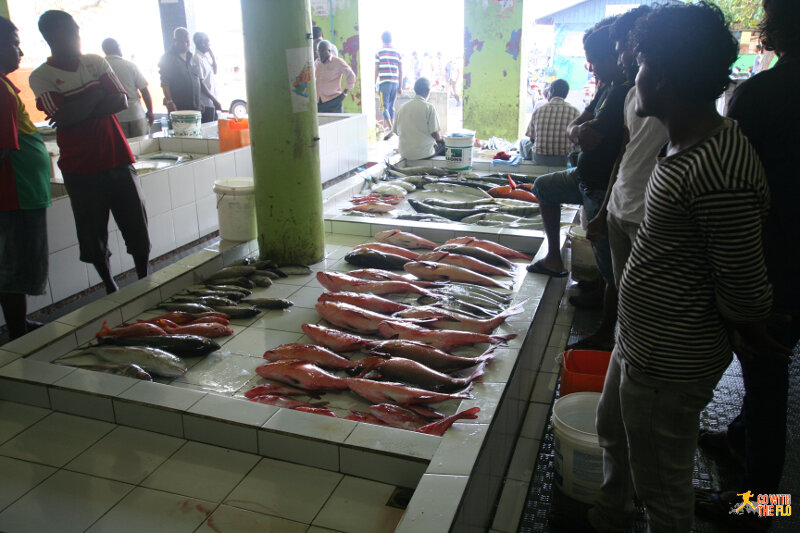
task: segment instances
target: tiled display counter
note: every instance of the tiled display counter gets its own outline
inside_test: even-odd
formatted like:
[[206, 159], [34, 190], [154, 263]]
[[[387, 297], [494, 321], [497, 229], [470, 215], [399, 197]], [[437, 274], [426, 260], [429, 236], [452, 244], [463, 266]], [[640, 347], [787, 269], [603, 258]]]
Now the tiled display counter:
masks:
[[[53, 360], [89, 341], [105, 320], [112, 326], [141, 315], [160, 301], [243, 256], [254, 252], [254, 243], [230, 244], [222, 242], [187, 258], [3, 347], [0, 357], [0, 398], [229, 448], [397, 486], [416, 489], [397, 531], [484, 531], [501, 485], [545, 348], [563, 285], [546, 277], [527, 273], [520, 263], [517, 273], [515, 303], [528, 299], [523, 313], [512, 317], [495, 332], [519, 335], [501, 348], [474, 390], [475, 400], [461, 400], [458, 410], [480, 405], [479, 419], [457, 422], [443, 438], [252, 403], [234, 397], [209, 393], [193, 382], [166, 384], [144, 382], [53, 364]], [[262, 350], [302, 338], [300, 323], [320, 321], [312, 306], [321, 289], [313, 275], [278, 281], [262, 295], [293, 299], [296, 306], [286, 311], [270, 311], [249, 321], [232, 321], [236, 335], [222, 345], [238, 352], [245, 348], [252, 360], [238, 360], [251, 370], [260, 363]], [[395, 224], [328, 221], [326, 259], [312, 269], [339, 269], [346, 250]], [[473, 233], [524, 250], [537, 251], [542, 239], [503, 234]], [[404, 224], [411, 231], [440, 242], [463, 233], [449, 228], [426, 229], [414, 222]]]

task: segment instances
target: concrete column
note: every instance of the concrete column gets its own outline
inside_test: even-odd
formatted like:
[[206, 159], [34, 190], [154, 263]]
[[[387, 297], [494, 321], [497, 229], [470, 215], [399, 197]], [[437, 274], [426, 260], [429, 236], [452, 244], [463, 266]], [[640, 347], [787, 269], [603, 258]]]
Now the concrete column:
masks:
[[254, 174], [258, 240], [261, 258], [271, 258], [280, 263], [311, 264], [322, 260], [324, 256], [324, 234], [319, 154], [319, 139], [311, 41], [311, 15], [308, 1], [264, 0], [242, 0], [242, 9], [249, 120]]
[[187, 27], [186, 8], [185, 10], [184, 0], [159, 0], [159, 10], [162, 33], [162, 37], [165, 51], [169, 50], [173, 44], [173, 32], [177, 27]]

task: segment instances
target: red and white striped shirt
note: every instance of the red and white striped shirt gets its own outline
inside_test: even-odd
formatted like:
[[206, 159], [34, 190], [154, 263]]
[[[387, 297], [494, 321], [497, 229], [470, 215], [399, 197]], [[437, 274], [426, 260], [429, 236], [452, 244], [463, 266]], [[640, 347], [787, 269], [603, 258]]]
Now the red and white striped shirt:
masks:
[[[63, 172], [78, 174], [90, 174], [106, 171], [123, 165], [132, 164], [135, 160], [115, 115], [111, 114], [101, 118], [90, 118], [71, 126], [57, 128], [57, 141], [60, 151], [59, 166]], [[76, 68], [72, 69], [54, 63], [51, 58], [32, 72], [28, 80], [37, 100], [37, 107], [51, 117], [65, 104], [90, 90], [99, 88], [109, 94], [125, 93], [124, 88], [105, 59], [96, 55], [81, 55]]]

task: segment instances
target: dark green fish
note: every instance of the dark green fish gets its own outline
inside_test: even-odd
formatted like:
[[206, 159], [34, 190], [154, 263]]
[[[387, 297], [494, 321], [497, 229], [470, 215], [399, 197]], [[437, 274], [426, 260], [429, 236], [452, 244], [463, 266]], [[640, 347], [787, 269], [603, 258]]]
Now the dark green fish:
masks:
[[229, 315], [231, 319], [248, 318], [255, 316], [261, 312], [257, 308], [253, 307], [231, 306], [217, 306], [212, 310]]
[[268, 309], [285, 309], [293, 306], [293, 302], [284, 299], [268, 298], [250, 298], [242, 301], [242, 303], [248, 304], [257, 307]]
[[220, 345], [211, 339], [195, 335], [172, 334], [170, 335], [164, 335], [148, 337], [120, 337], [106, 336], [98, 339], [99, 344], [104, 344], [118, 346], [135, 346], [157, 348], [181, 357], [203, 356], [220, 349]]
[[345, 261], [353, 265], [364, 268], [374, 268], [388, 270], [402, 270], [404, 265], [412, 260], [395, 254], [381, 252], [367, 248], [361, 248], [350, 252], [345, 257]]

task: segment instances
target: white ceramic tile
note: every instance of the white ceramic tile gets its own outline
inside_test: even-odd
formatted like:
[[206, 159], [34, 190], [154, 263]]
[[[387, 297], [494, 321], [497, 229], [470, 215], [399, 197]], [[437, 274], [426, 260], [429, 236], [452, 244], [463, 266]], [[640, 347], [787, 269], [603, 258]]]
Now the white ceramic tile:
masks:
[[544, 352], [539, 370], [540, 373], [559, 373], [561, 366], [564, 351], [563, 347], [556, 347], [548, 346]]
[[[181, 413], [125, 401], [114, 400], [113, 405], [116, 421], [119, 424], [182, 438], [184, 436]], [[171, 387], [177, 391], [194, 392], [176, 387]]]
[[385, 505], [394, 491], [394, 486], [347, 476], [340, 483], [323, 508], [314, 520], [314, 525], [355, 533], [388, 533], [393, 532], [403, 513], [402, 509]]
[[152, 308], [161, 302], [161, 295], [158, 289], [158, 286], [145, 280], [139, 280], [147, 283], [147, 286], [155, 289], [142, 294], [137, 298], [123, 305], [120, 309], [122, 320], [126, 322], [130, 322], [136, 317], [145, 311]]
[[450, 531], [469, 479], [465, 476], [442, 476], [426, 474], [419, 483], [409, 504], [396, 530], [397, 533], [415, 533], [421, 531]]
[[236, 172], [235, 155], [231, 152], [221, 154], [217, 155], [213, 158], [215, 163], [217, 179], [229, 178], [237, 176]]
[[93, 394], [88, 394], [72, 390], [51, 388], [49, 390], [51, 406], [54, 410], [83, 417], [92, 418], [109, 422], [114, 422], [115, 418], [113, 409], [111, 399]]
[[518, 525], [527, 496], [529, 483], [510, 479], [505, 481], [492, 526], [495, 530], [507, 533], [514, 533], [518, 530]]
[[171, 212], [166, 212], [152, 217], [149, 221], [149, 231], [151, 243], [151, 249], [150, 258], [156, 258], [171, 251], [175, 248], [175, 241], [173, 225], [173, 217]]
[[35, 423], [45, 416], [50, 414], [50, 410], [37, 407], [5, 401], [0, 401], [0, 443], [3, 443], [15, 436]]
[[133, 484], [138, 484], [157, 468], [186, 442], [182, 439], [122, 426], [118, 426], [109, 433], [66, 465], [65, 469]]
[[16, 353], [4, 350], [0, 350], [0, 367], [4, 366], [22, 357], [21, 355]]
[[[285, 461], [289, 461], [324, 470], [336, 471], [340, 470], [339, 450], [338, 445], [318, 440], [279, 433], [263, 429], [258, 431], [258, 450], [260, 455]], [[313, 416], [323, 416], [313, 414]]]
[[159, 215], [166, 213], [171, 209], [172, 205], [170, 189], [169, 176], [167, 171], [156, 171], [144, 175], [140, 177], [141, 189], [149, 221]]
[[0, 478], [0, 511], [4, 509], [20, 497], [43, 481], [57, 470], [51, 467], [10, 458], [4, 457], [0, 457], [0, 470], [3, 474]]
[[528, 409], [523, 426], [520, 433], [520, 437], [535, 439], [541, 439], [547, 420], [550, 407], [549, 405], [538, 403], [530, 403]]
[[427, 461], [408, 459], [362, 450], [344, 447], [340, 449], [340, 471], [347, 474], [404, 487], [415, 487], [425, 472], [428, 465]]
[[88, 322], [84, 325], [76, 328], [75, 333], [76, 341], [79, 346], [84, 344], [94, 339], [99, 331], [101, 331], [104, 322], [111, 328], [118, 326], [122, 321], [122, 317], [119, 308], [116, 308], [111, 311], [98, 318]]
[[44, 384], [51, 384], [71, 373], [74, 369], [72, 368], [47, 364], [39, 361], [30, 360], [22, 358], [14, 361], [0, 368], [0, 376], [18, 380]]
[[[28, 313], [32, 313], [48, 306], [53, 303], [52, 294], [50, 289], [49, 280], [45, 283], [45, 292], [40, 295], [36, 295], [28, 296], [27, 303], [27, 309]], [[3, 318], [1, 323], [5, 323], [5, 319]]]
[[30, 383], [4, 378], [0, 378], [0, 400], [7, 400], [50, 409], [50, 400], [46, 385], [42, 384]]
[[73, 332], [73, 328], [71, 326], [57, 322], [50, 322], [39, 328], [34, 332], [7, 343], [3, 347], [4, 351], [16, 353], [22, 355], [29, 355]]
[[513, 456], [507, 472], [507, 477], [518, 481], [529, 482], [532, 477], [536, 462], [540, 443], [539, 439], [533, 439], [520, 437], [517, 441]]
[[203, 198], [213, 193], [213, 185], [216, 178], [216, 168], [213, 158], [204, 158], [191, 165], [194, 173], [194, 178], [195, 194], [196, 198]]
[[[227, 422], [216, 419], [205, 418], [184, 413], [183, 417], [184, 438], [204, 443], [249, 453], [258, 453], [258, 432], [256, 428]], [[198, 387], [188, 384], [174, 383], [173, 386], [185, 385], [191, 387]]]
[[78, 244], [76, 229], [70, 202], [69, 197], [53, 198], [52, 206], [47, 211], [47, 232], [49, 253], [53, 253]]
[[180, 152], [182, 149], [181, 139], [177, 137], [167, 137], [163, 138], [159, 138], [160, 151], [175, 152]]
[[218, 230], [217, 198], [215, 194], [197, 198], [196, 207], [198, 222], [198, 229], [199, 235], [203, 236]]
[[62, 466], [67, 462], [83, 451], [111, 430], [115, 426], [105, 422], [83, 418], [61, 413], [52, 413], [5, 443], [0, 448], [0, 455], [7, 456], [54, 466]]
[[[483, 424], [466, 424], [456, 423], [448, 430], [442, 438], [442, 443], [433, 457], [430, 465], [426, 472], [430, 474], [451, 475], [470, 475], [488, 434], [488, 426]], [[453, 452], [458, 449], [458, 453]]]
[[436, 436], [413, 432], [405, 430], [361, 423], [352, 432], [345, 441], [347, 445], [375, 450], [383, 451], [415, 458], [430, 460], [434, 455], [442, 440]]
[[533, 391], [530, 397], [530, 401], [533, 402], [543, 403], [548, 405], [553, 402], [554, 393], [558, 378], [558, 374], [552, 373], [540, 373], [536, 379]]
[[216, 510], [201, 527], [197, 529], [197, 533], [245, 533], [260, 532], [303, 533], [310, 530], [305, 524], [225, 505], [220, 505]]
[[223, 503], [233, 506], [273, 515], [305, 523], [312, 521], [339, 483], [343, 476], [337, 473], [264, 458], [256, 466], [232, 492]]
[[292, 409], [280, 409], [275, 415], [271, 417], [264, 426], [264, 429], [305, 436], [316, 439], [333, 442], [344, 442], [357, 425], [355, 421], [290, 410]]
[[67, 471], [61, 471], [56, 473], [0, 513], [0, 530], [20, 532], [66, 531], [83, 531], [121, 499], [133, 487], [126, 484]]
[[87, 289], [89, 285], [87, 268], [85, 263], [80, 262], [78, 246], [76, 245], [54, 253], [49, 256], [49, 268], [51, 272], [58, 273], [58, 276], [50, 276], [50, 284], [54, 302], [57, 302], [81, 291]]
[[25, 359], [46, 362], [50, 362], [70, 351], [76, 348], [77, 344], [77, 340], [76, 335], [73, 333], [63, 337], [26, 357]]
[[291, 300], [296, 308], [305, 308], [314, 309], [318, 298], [322, 294], [327, 291], [323, 288], [309, 287], [302, 287], [292, 295]]
[[471, 392], [476, 398], [472, 400], [463, 400], [459, 407], [459, 411], [465, 410], [476, 406], [480, 407], [480, 411], [477, 415], [477, 419], [464, 419], [458, 423], [471, 424], [486, 424], [490, 423], [506, 385], [505, 383], [480, 383], [475, 383]]
[[193, 203], [176, 208], [173, 212], [173, 219], [176, 247], [182, 246], [192, 241], [197, 240], [199, 235], [198, 230], [198, 221], [196, 205]]
[[260, 458], [255, 455], [189, 441], [141, 483], [142, 486], [214, 502], [221, 502], [254, 467]]
[[186, 137], [181, 137], [181, 151], [190, 154], [208, 154], [207, 140], [202, 138]]
[[238, 390], [246, 383], [256, 375], [255, 368], [264, 362], [262, 359], [231, 353], [225, 350], [215, 352], [204, 357], [185, 374], [175, 380], [205, 387], [216, 392], [230, 394]]
[[130, 400], [143, 403], [151, 404], [179, 411], [185, 411], [206, 395], [194, 391], [182, 390], [177, 390], [163, 384], [151, 382], [139, 382], [120, 395], [120, 399]]
[[302, 324], [307, 323], [316, 323], [321, 319], [315, 310], [298, 307], [280, 311], [271, 311], [255, 322], [252, 327], [282, 331], [302, 333]]
[[272, 406], [247, 401], [237, 398], [229, 398], [210, 393], [192, 406], [187, 412], [199, 416], [225, 420], [239, 424], [256, 427], [261, 427], [279, 408]]
[[236, 175], [242, 177], [254, 177], [252, 157], [250, 149], [242, 149], [234, 151], [234, 156], [236, 172]]
[[170, 191], [172, 209], [193, 203], [195, 199], [194, 190], [194, 174], [192, 165], [182, 164], [168, 169], [168, 176]]
[[137, 487], [133, 490], [90, 528], [86, 531], [93, 533], [131, 533], [145, 531], [155, 533], [191, 533], [213, 512], [215, 505], [211, 503], [141, 487]]

